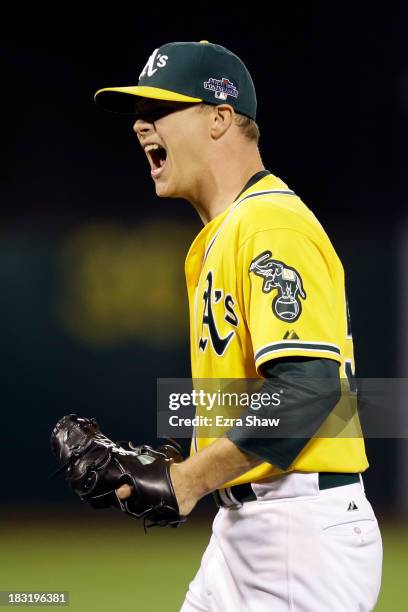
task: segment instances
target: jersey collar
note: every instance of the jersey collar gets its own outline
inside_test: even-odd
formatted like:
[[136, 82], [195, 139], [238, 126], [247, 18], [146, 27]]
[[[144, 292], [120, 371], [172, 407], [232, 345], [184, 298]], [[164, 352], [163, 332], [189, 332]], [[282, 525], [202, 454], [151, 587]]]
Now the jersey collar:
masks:
[[271, 174], [270, 171], [266, 170], [262, 170], [253, 175], [248, 181], [243, 188], [239, 193], [234, 200], [234, 202], [239, 199], [242, 194], [251, 187], [257, 182], [267, 175]]

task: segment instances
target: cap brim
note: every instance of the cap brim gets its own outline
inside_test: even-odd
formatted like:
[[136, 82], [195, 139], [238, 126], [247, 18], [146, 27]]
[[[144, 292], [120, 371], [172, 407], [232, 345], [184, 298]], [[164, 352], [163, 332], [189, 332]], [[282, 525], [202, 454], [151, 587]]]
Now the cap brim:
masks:
[[126, 87], [114, 87], [101, 89], [97, 91], [94, 97], [95, 101], [106, 110], [122, 113], [136, 113], [135, 97], [148, 98], [158, 100], [193, 103], [198, 103], [204, 100], [188, 96], [168, 90], [153, 87], [139, 86], [130, 86]]

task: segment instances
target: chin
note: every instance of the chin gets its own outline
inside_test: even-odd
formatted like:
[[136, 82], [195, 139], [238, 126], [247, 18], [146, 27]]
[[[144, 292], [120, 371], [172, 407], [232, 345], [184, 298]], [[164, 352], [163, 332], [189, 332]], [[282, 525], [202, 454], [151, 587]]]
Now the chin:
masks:
[[175, 198], [179, 197], [179, 195], [173, 187], [165, 182], [162, 182], [158, 181], [156, 182], [155, 183], [155, 188], [156, 194], [158, 197], [165, 198]]
[[155, 184], [155, 191], [157, 196], [160, 197], [171, 197], [171, 193], [170, 195], [169, 190], [164, 184], [156, 183]]

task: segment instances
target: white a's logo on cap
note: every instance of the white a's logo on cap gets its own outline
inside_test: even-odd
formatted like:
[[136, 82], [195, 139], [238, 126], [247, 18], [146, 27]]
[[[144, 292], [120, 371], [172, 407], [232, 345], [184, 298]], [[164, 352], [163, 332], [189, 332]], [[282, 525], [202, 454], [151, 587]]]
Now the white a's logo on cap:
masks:
[[147, 73], [148, 78], [152, 76], [157, 72], [158, 68], [162, 68], [165, 67], [169, 56], [158, 53], [159, 49], [156, 49], [151, 55], [148, 60], [139, 77], [139, 81]]

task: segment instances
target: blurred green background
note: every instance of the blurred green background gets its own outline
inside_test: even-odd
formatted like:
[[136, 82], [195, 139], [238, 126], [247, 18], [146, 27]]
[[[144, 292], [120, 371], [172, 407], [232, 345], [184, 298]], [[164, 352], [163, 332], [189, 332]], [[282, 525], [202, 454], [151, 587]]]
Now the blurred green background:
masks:
[[[37, 509], [33, 515], [11, 514], [3, 518], [6, 529], [1, 538], [1, 590], [34, 590], [69, 591], [70, 603], [68, 609], [74, 612], [178, 612], [189, 584], [199, 566], [201, 556], [207, 544], [210, 534], [211, 516], [216, 512], [208, 508], [199, 508], [196, 515], [179, 529], [152, 528], [145, 534], [141, 523], [112, 512], [96, 512], [85, 506], [80, 511], [74, 507], [71, 516], [64, 514], [62, 507], [56, 507], [52, 516], [48, 507], [43, 516]], [[384, 547], [384, 567], [382, 591], [376, 611], [381, 612], [402, 612], [408, 609], [407, 571], [408, 563], [408, 525], [384, 522], [381, 522]], [[65, 609], [60, 606], [47, 606], [47, 609]], [[4, 606], [8, 610], [14, 606]]]

